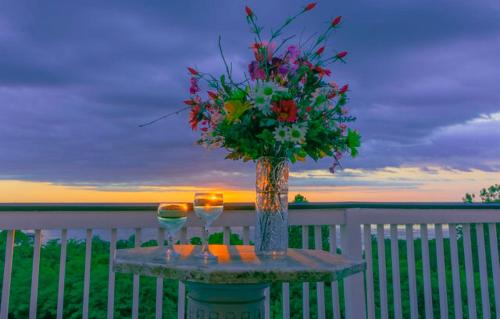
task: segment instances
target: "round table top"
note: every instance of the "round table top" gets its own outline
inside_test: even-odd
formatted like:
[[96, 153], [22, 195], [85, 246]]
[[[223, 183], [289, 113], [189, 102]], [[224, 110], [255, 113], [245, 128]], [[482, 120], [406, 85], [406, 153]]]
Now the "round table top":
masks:
[[117, 249], [113, 265], [115, 272], [133, 273], [177, 280], [213, 284], [248, 284], [274, 282], [332, 282], [365, 270], [365, 262], [360, 260], [356, 261], [348, 259], [340, 255], [334, 255], [325, 251], [304, 249], [288, 249], [286, 256], [275, 260], [268, 257], [264, 259], [255, 254], [254, 246], [244, 245], [210, 245], [210, 251], [217, 257], [217, 261], [206, 262], [195, 255], [200, 251], [200, 246], [190, 245], [176, 245], [175, 250], [181, 255], [179, 259], [167, 260], [164, 247], [146, 247], [127, 249]]

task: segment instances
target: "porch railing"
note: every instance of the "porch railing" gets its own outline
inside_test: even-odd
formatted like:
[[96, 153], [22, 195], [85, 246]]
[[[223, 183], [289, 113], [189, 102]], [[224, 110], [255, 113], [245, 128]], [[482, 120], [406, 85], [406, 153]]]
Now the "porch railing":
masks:
[[[426, 204], [326, 204], [292, 205], [290, 211], [291, 236], [301, 236], [302, 248], [327, 249], [334, 254], [339, 253], [357, 258], [366, 258], [367, 271], [337, 283], [302, 283], [302, 305], [291, 305], [290, 300], [297, 290], [290, 284], [284, 284], [276, 291], [268, 291], [266, 313], [268, 319], [276, 308], [271, 309], [270, 296], [281, 295], [280, 315], [284, 318], [309, 318], [313, 312], [316, 318], [421, 318], [498, 318], [500, 311], [500, 292], [499, 241], [500, 205]], [[89, 318], [89, 298], [92, 271], [91, 266], [93, 234], [95, 230], [106, 230], [109, 236], [109, 266], [116, 248], [118, 229], [133, 229], [135, 246], [140, 246], [144, 229], [155, 229], [158, 244], [164, 244], [164, 235], [156, 222], [154, 206], [125, 206], [121, 205], [93, 206], [48, 205], [42, 206], [0, 205], [0, 229], [6, 237], [3, 252], [3, 271], [1, 293], [0, 318], [8, 318], [12, 273], [16, 268], [13, 257], [16, 250], [15, 237], [17, 231], [33, 230], [33, 251], [29, 306], [29, 318], [36, 318], [38, 303], [41, 249], [44, 244], [42, 234], [48, 230], [60, 231], [60, 258], [56, 308], [54, 312], [57, 318], [62, 318], [65, 313], [65, 277], [73, 269], [67, 269], [68, 230], [84, 229], [85, 251], [82, 296], [82, 317]], [[250, 243], [255, 219], [252, 207], [247, 205], [226, 206], [225, 213], [213, 225], [222, 229], [224, 244], [230, 244], [231, 232], [239, 233], [245, 245]], [[107, 302], [107, 318], [113, 318], [115, 313], [115, 275], [109, 267]], [[133, 318], [139, 318], [140, 284], [139, 276], [133, 276], [131, 314]], [[156, 280], [156, 318], [161, 318], [163, 313], [163, 278]], [[201, 228], [201, 223], [195, 218], [189, 218], [187, 227], [182, 230], [179, 239], [183, 243], [188, 241], [191, 230]], [[185, 287], [179, 282], [178, 295], [178, 318], [184, 318]]]

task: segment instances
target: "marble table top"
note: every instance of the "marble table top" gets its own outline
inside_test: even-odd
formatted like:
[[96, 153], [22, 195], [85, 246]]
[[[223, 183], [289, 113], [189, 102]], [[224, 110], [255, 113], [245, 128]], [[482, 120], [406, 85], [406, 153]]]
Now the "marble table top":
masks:
[[195, 256], [201, 246], [189, 245], [176, 245], [175, 250], [182, 256], [178, 259], [167, 260], [164, 247], [145, 247], [129, 249], [117, 249], [112, 269], [117, 272], [132, 273], [178, 280], [212, 284], [248, 284], [274, 282], [328, 282], [335, 281], [365, 270], [365, 262], [360, 260], [356, 261], [347, 259], [341, 255], [333, 255], [325, 251], [302, 249], [289, 249], [286, 256], [281, 259], [273, 260], [268, 257], [264, 259], [255, 254], [254, 246], [242, 245], [229, 246], [225, 245], [210, 245], [210, 251], [217, 257], [217, 261], [207, 262]]

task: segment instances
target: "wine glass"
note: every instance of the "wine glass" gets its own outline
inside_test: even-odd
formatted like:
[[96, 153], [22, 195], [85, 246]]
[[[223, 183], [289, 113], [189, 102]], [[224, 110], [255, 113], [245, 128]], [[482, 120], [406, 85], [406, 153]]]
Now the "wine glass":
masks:
[[188, 208], [188, 204], [170, 203], [161, 203], [158, 208], [157, 213], [157, 218], [159, 223], [161, 227], [165, 229], [167, 233], [167, 246], [166, 253], [167, 259], [176, 258], [180, 255], [174, 251], [174, 237], [177, 233], [185, 224], [187, 220]]
[[223, 211], [223, 193], [196, 193], [194, 199], [194, 211], [196, 215], [204, 221], [203, 242], [199, 256], [206, 260], [215, 259], [216, 257], [210, 253], [208, 243], [209, 232], [208, 229], [215, 220], [220, 216]]

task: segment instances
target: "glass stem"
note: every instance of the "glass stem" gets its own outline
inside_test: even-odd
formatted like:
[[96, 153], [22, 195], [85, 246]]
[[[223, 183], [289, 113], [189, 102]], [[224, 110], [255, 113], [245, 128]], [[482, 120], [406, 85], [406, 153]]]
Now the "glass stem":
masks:
[[208, 254], [209, 252], [208, 242], [209, 232], [208, 228], [205, 224], [203, 232], [203, 240], [202, 251], [204, 254]]
[[174, 251], [174, 247], [173, 238], [172, 234], [169, 232], [167, 236], [168, 237], [167, 248], [167, 254], [171, 255]]

